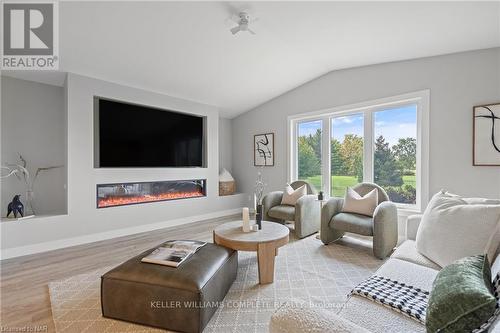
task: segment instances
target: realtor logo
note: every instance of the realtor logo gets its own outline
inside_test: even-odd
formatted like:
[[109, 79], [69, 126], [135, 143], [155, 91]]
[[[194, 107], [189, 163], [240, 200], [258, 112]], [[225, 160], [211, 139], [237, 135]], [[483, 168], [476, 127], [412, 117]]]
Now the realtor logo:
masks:
[[58, 49], [57, 2], [35, 2], [31, 3], [19, 2], [2, 2], [3, 32], [2, 59], [1, 66], [3, 70], [53, 70], [58, 69]]

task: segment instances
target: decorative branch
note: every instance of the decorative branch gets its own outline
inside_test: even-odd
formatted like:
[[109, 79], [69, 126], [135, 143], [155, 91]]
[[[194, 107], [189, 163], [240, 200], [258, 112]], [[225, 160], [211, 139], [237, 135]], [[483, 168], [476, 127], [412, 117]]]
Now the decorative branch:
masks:
[[27, 169], [27, 162], [22, 156], [20, 153], [18, 153], [20, 161], [22, 162], [22, 168], [24, 172], [23, 173], [24, 179], [27, 184], [28, 184], [30, 176], [30, 175]]
[[[6, 165], [2, 165], [0, 169], [8, 170], [6, 175], [0, 176], [0, 178], [7, 178], [14, 175], [17, 179], [25, 184], [27, 192], [33, 192], [33, 188], [36, 180], [41, 172], [63, 167], [62, 165], [43, 167], [37, 168], [37, 169], [33, 178], [32, 179], [27, 167], [27, 162], [20, 153], [19, 155], [20, 164], [13, 164], [7, 163]], [[34, 215], [34, 211], [32, 203], [29, 198], [27, 198], [29, 207], [30, 205]]]
[[262, 166], [260, 171], [258, 171], [257, 178], [255, 185], [255, 194], [257, 201], [258, 204], [260, 205], [262, 202], [263, 193], [265, 188], [267, 184], [264, 183], [262, 174], [263, 168]]
[[64, 167], [61, 165], [56, 165], [58, 166], [54, 166], [38, 168], [35, 173], [35, 177], [34, 175], [32, 182], [32, 186], [33, 186], [38, 176], [42, 171], [46, 171], [54, 169], [60, 168]]
[[8, 174], [1, 176], [0, 175], [0, 179], [3, 178], [7, 178], [13, 175], [18, 176], [17, 174], [18, 170], [7, 166], [0, 166], [1, 169], [8, 170]]
[[[27, 162], [20, 153], [19, 155], [19, 160], [22, 162], [19, 164], [14, 164], [8, 163], [0, 168], [5, 169], [3, 170], [8, 170], [8, 174], [0, 177], [1, 178], [7, 178], [13, 175], [15, 175], [20, 181], [24, 180], [25, 184], [30, 188], [32, 188], [38, 176], [41, 172], [63, 167], [62, 165], [51, 166], [47, 167], [41, 167], [36, 170], [35, 175], [32, 179], [30, 173], [27, 168]], [[23, 177], [21, 179], [20, 173]]]
[[21, 159], [22, 165], [25, 169], [27, 165], [27, 162], [22, 156], [20, 153], [18, 153], [19, 157], [20, 161]]
[[19, 181], [24, 181], [25, 184], [28, 185], [29, 174], [28, 170], [21, 165], [17, 164], [7, 164], [3, 166], [2, 167], [2, 168], [14, 170], [5, 177], [1, 177], [4, 178], [14, 174]]

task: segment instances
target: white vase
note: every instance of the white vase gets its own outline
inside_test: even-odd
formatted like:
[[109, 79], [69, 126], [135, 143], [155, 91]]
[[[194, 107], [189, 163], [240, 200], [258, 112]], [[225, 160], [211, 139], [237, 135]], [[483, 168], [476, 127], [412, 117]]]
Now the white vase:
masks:
[[251, 231], [250, 224], [249, 213], [249, 209], [248, 207], [244, 207], [242, 210], [242, 218], [243, 224], [242, 228], [244, 232], [249, 232]]

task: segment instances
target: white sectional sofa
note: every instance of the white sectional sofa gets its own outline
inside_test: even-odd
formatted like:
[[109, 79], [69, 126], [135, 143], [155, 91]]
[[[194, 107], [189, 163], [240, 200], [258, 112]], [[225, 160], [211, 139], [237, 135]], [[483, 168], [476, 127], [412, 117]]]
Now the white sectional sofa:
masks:
[[[333, 311], [324, 309], [301, 307], [290, 304], [286, 304], [278, 309], [271, 318], [270, 333], [286, 333], [313, 332], [318, 333], [351, 332], [370, 332], [377, 333], [400, 332], [426, 332], [425, 326], [414, 320], [379, 304], [359, 296], [351, 296], [337, 314]], [[441, 267], [417, 252], [415, 240], [421, 216], [415, 215], [408, 218], [406, 228], [406, 239], [395, 251], [391, 256], [377, 271], [375, 275], [383, 276], [425, 290], [431, 291], [433, 282]], [[492, 266], [492, 278], [500, 271], [500, 256], [497, 257]], [[500, 332], [500, 326], [497, 321], [489, 332]]]

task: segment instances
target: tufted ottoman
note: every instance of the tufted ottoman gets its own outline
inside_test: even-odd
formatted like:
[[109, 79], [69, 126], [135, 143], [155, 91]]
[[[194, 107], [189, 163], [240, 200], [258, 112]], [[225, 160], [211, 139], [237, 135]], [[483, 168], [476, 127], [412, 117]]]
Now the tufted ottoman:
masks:
[[236, 277], [238, 261], [237, 252], [224, 247], [208, 243], [177, 268], [140, 262], [142, 258], [150, 253], [153, 249], [146, 251], [105, 273], [101, 279], [101, 297], [102, 313], [104, 317], [112, 318], [182, 332], [202, 332], [226, 294]]

